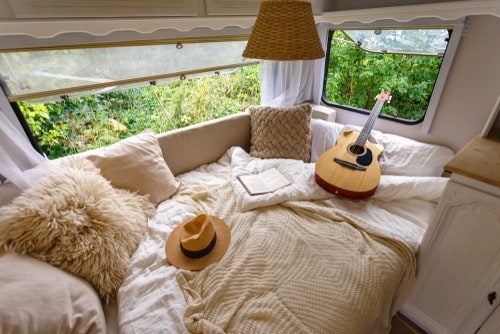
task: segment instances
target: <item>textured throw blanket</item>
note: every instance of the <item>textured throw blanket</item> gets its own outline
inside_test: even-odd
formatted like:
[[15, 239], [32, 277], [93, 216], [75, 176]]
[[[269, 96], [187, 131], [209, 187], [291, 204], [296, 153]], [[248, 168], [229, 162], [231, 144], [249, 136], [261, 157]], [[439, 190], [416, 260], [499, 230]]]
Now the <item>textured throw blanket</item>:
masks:
[[415, 271], [415, 259], [412, 251], [403, 243], [387, 237], [382, 230], [366, 232], [362, 223], [326, 201], [291, 201], [243, 212], [237, 210], [234, 189], [231, 180], [219, 186], [197, 192], [192, 189], [177, 195], [176, 200], [192, 210], [219, 216], [230, 226], [232, 237], [229, 250], [220, 262], [212, 265], [200, 272], [178, 271], [177, 278], [185, 294], [188, 304], [184, 320], [188, 330], [197, 333], [388, 333], [392, 316], [400, 306], [413, 282]]
[[[239, 147], [233, 147], [228, 151], [231, 161], [231, 176], [238, 210], [246, 211], [265, 206], [277, 204], [287, 201], [328, 199], [336, 196], [323, 190], [314, 180], [315, 164], [291, 159], [261, 159], [253, 157]], [[417, 177], [390, 175], [382, 175], [375, 194], [370, 198], [382, 201], [389, 201], [413, 198], [418, 198], [437, 202], [441, 195], [448, 179], [437, 177]], [[276, 168], [293, 183], [274, 192], [256, 196], [250, 195], [240, 183], [236, 176], [243, 174], [254, 174], [262, 172], [271, 168]]]

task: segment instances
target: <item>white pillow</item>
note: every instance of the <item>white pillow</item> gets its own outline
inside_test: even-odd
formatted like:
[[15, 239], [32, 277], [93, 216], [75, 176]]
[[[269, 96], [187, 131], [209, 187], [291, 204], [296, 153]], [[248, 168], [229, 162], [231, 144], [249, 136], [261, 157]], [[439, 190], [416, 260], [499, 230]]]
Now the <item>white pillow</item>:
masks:
[[319, 157], [323, 153], [335, 145], [338, 137], [342, 131], [344, 125], [338, 123], [326, 121], [319, 119], [312, 118], [311, 123], [311, 162], [315, 162]]
[[[411, 139], [396, 135], [383, 133], [379, 131], [373, 130], [370, 135], [370, 141], [381, 145], [385, 148], [380, 156], [379, 163], [382, 174], [389, 175], [420, 176], [440, 176], [443, 171], [443, 166], [453, 157], [454, 153], [451, 149], [440, 145], [424, 143]], [[360, 127], [343, 125], [314, 118], [311, 122], [312, 141], [311, 156], [311, 162], [314, 162], [322, 153], [331, 148], [335, 144], [340, 133], [346, 128], [353, 128], [360, 132]]]

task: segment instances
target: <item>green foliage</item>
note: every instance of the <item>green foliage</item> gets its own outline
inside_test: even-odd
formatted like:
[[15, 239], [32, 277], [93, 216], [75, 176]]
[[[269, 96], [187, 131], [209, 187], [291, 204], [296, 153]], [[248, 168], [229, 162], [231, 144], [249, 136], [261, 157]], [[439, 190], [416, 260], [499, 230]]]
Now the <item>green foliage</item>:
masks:
[[19, 105], [34, 135], [38, 138], [40, 147], [49, 158], [55, 158], [108, 145], [150, 128], [157, 133], [240, 112], [250, 105], [258, 105], [260, 100], [259, 65], [240, 67], [230, 73], [208, 76], [146, 87], [133, 88], [126, 91], [120, 91], [43, 104], [35, 104], [20, 102]]
[[342, 105], [371, 110], [375, 102], [374, 98], [383, 89], [389, 91], [393, 97], [391, 103], [383, 106], [382, 113], [388, 115], [408, 120], [420, 120], [424, 115], [438, 74], [442, 59], [439, 57], [414, 55], [370, 53], [362, 50], [354, 43], [349, 40], [342, 31], [335, 31], [333, 36], [329, 60], [325, 96], [331, 102]]

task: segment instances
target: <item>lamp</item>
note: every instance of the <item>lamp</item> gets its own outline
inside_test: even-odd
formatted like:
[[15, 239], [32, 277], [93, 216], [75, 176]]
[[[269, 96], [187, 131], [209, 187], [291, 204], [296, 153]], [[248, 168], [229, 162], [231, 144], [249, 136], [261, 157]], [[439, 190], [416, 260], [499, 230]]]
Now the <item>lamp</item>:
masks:
[[308, 60], [321, 58], [325, 56], [319, 37], [313, 16], [311, 3], [307, 1], [283, 0], [269, 0], [261, 3], [258, 15], [250, 36], [246, 47], [243, 53], [244, 57], [249, 58], [284, 61], [295, 60]]

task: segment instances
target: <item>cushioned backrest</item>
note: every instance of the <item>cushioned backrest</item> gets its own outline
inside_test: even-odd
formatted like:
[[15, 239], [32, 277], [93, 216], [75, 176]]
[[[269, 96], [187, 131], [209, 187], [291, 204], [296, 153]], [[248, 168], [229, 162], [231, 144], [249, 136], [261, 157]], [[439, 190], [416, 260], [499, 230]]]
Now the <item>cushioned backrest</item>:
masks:
[[158, 141], [162, 149], [163, 156], [173, 174], [177, 175], [193, 169], [207, 163], [213, 162], [220, 158], [231, 146], [239, 146], [248, 151], [250, 146], [250, 118], [248, 113], [241, 113], [225, 117], [166, 132], [158, 135]]

